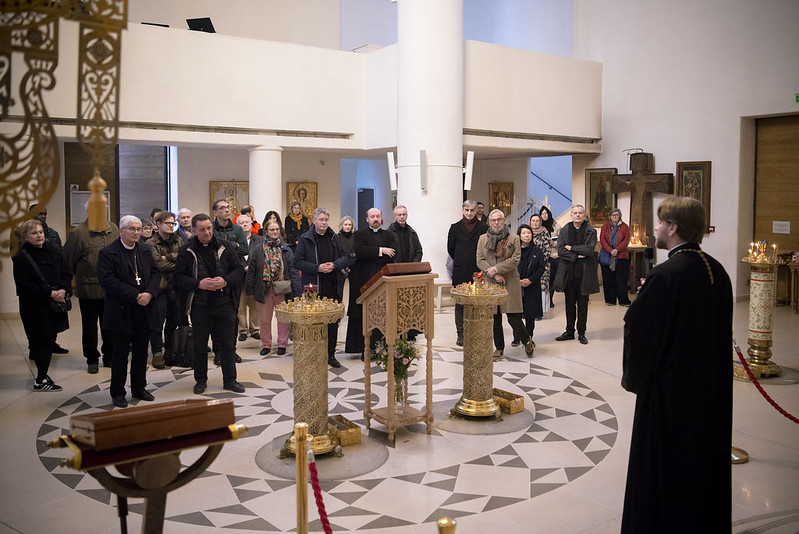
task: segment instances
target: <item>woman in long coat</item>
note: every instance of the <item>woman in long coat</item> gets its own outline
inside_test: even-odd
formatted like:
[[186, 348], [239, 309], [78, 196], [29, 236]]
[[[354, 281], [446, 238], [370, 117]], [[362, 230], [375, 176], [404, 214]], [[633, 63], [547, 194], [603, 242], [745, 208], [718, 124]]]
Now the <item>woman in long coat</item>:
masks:
[[71, 273], [61, 251], [53, 244], [45, 241], [42, 223], [36, 220], [28, 220], [23, 223], [20, 229], [20, 237], [25, 240], [18, 253], [12, 258], [13, 272], [19, 303], [20, 316], [28, 340], [31, 358], [36, 362], [37, 374], [32, 391], [60, 391], [63, 389], [52, 381], [48, 373], [57, 334], [69, 328], [68, 315], [66, 311], [55, 312], [51, 307], [50, 301], [63, 304], [71, 294]]
[[[259, 354], [266, 355], [271, 351], [272, 339], [272, 321], [275, 306], [285, 300], [302, 295], [302, 289], [299, 272], [293, 267], [294, 255], [290, 248], [280, 237], [280, 225], [273, 221], [268, 223], [265, 229], [266, 235], [262, 246], [255, 246], [250, 253], [245, 281], [245, 294], [252, 295], [258, 304], [262, 348]], [[277, 355], [285, 355], [289, 334], [289, 324], [278, 321]], [[274, 288], [277, 281], [291, 281], [291, 291], [287, 294], [276, 294]]]

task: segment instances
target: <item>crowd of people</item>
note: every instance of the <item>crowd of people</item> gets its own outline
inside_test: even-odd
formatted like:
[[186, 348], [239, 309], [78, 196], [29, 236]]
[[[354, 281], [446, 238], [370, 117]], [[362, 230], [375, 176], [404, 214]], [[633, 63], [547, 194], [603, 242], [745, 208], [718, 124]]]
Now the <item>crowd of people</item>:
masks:
[[[46, 375], [53, 352], [64, 351], [56, 342], [57, 333], [68, 328], [67, 305], [74, 293], [80, 308], [83, 353], [89, 374], [98, 374], [100, 364], [113, 370], [110, 392], [114, 406], [127, 407], [125, 383], [130, 365], [130, 396], [147, 401], [154, 399], [146, 389], [147, 358], [157, 370], [177, 363], [179, 353], [194, 370], [195, 394], [207, 390], [209, 350], [215, 365], [221, 368], [224, 389], [241, 393], [245, 387], [236, 380], [237, 344], [251, 338], [260, 341], [260, 355], [288, 353], [289, 325], [277, 321], [277, 340], [272, 337], [276, 305], [300, 295], [305, 284], [316, 285], [320, 296], [343, 301], [345, 282], [350, 284], [345, 352], [363, 355], [366, 341], [361, 330], [362, 308], [356, 301], [364, 284], [388, 262], [422, 262], [423, 248], [405, 205], [394, 207], [393, 222], [384, 229], [383, 213], [377, 208], [367, 210], [364, 230], [356, 230], [353, 217], [343, 216], [335, 232], [327, 208], [316, 208], [310, 221], [296, 201], [284, 219], [273, 209], [258, 224], [253, 206], [247, 205], [234, 215], [226, 198], [213, 203], [211, 216], [184, 208], [175, 213], [153, 208], [147, 221], [128, 214], [116, 225], [108, 221], [103, 231], [92, 230], [85, 220], [70, 233], [63, 246], [59, 234], [46, 225], [46, 210], [31, 207], [32, 218], [19, 229], [24, 244], [13, 260], [21, 313], [30, 342], [30, 356], [37, 363], [36, 392], [61, 389]], [[586, 345], [587, 296], [598, 291], [595, 254], [596, 230], [587, 223], [582, 205], [571, 208], [571, 221], [561, 229], [546, 206], [512, 233], [506, 223], [506, 214], [496, 209], [485, 215], [483, 203], [467, 200], [462, 205], [462, 219], [452, 224], [446, 237], [453, 285], [472, 281], [477, 272], [507, 289], [510, 298], [494, 312], [494, 361], [502, 360], [505, 348], [502, 315], [506, 315], [513, 332], [512, 347], [523, 345], [527, 356], [533, 357], [535, 325], [554, 304], [552, 297], [555, 290], [565, 293], [566, 329], [556, 340], [578, 339]], [[599, 238], [606, 303], [629, 306], [625, 281], [629, 271], [629, 228], [614, 209]], [[340, 368], [335, 352], [339, 324], [328, 325], [328, 365]], [[463, 306], [455, 305], [457, 346], [463, 346]], [[193, 346], [186, 346], [186, 335], [175, 334], [191, 324]], [[382, 337], [377, 330], [368, 337], [372, 350]], [[420, 333], [412, 330], [406, 334], [411, 341]]]

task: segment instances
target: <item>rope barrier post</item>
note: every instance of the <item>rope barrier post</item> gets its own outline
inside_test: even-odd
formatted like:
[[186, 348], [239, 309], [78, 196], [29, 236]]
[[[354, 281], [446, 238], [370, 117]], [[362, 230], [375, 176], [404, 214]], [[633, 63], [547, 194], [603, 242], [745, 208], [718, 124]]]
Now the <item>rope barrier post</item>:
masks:
[[456, 520], [448, 517], [443, 517], [437, 521], [438, 531], [439, 534], [455, 534], [457, 524]]
[[295, 423], [294, 432], [296, 447], [295, 462], [296, 460], [296, 482], [297, 486], [296, 490], [297, 502], [297, 534], [308, 534], [308, 512], [307, 499], [308, 477], [308, 464], [306, 452], [308, 433], [308, 424], [303, 422]]

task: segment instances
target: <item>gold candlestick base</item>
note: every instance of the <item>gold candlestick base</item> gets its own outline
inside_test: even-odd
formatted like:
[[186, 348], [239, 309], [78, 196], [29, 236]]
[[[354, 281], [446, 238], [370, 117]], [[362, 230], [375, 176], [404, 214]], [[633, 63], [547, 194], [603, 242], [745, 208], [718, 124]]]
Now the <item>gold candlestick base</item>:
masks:
[[732, 464], [740, 464], [747, 463], [749, 459], [749, 454], [744, 450], [733, 446], [731, 449], [731, 458]]
[[475, 417], [484, 417], [493, 416], [498, 417], [500, 413], [500, 405], [493, 399], [480, 401], [468, 399], [462, 396], [450, 413]]
[[768, 378], [780, 376], [782, 372], [781, 368], [769, 359], [772, 357], [772, 352], [769, 347], [759, 348], [751, 344], [747, 351], [748, 356], [747, 363], [755, 376]]
[[[329, 430], [328, 434], [324, 434], [315, 436], [309, 434], [308, 437], [310, 443], [307, 447], [312, 450], [315, 455], [325, 454], [334, 450], [338, 446], [338, 442], [331, 435]], [[286, 441], [285, 448], [289, 453], [296, 455], [297, 447], [296, 435], [292, 434], [290, 438]]]

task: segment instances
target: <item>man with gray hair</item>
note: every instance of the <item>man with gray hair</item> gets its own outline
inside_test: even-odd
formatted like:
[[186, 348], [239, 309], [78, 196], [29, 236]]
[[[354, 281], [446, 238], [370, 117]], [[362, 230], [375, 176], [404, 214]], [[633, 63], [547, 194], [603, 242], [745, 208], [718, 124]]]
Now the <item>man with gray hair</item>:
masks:
[[417, 233], [407, 222], [408, 214], [407, 207], [403, 205], [399, 205], [394, 208], [394, 222], [388, 227], [388, 231], [394, 233], [397, 237], [398, 245], [395, 262], [401, 263], [412, 262], [421, 262], [423, 254], [423, 249]]
[[[318, 293], [320, 297], [326, 297], [339, 301], [341, 300], [343, 288], [340, 288], [337, 273], [349, 265], [349, 258], [340, 245], [338, 235], [329, 226], [329, 210], [319, 207], [314, 210], [311, 228], [299, 236], [294, 259], [294, 267], [302, 273], [302, 285], [312, 284], [318, 286]], [[339, 322], [328, 324], [328, 364], [332, 367], [337, 368], [341, 366], [335, 356]]]
[[555, 338], [558, 341], [574, 340], [575, 336], [575, 322], [579, 342], [584, 345], [588, 343], [586, 335], [589, 295], [599, 292], [597, 269], [594, 253], [597, 242], [597, 231], [586, 221], [585, 208], [581, 205], [574, 205], [571, 209], [572, 222], [563, 226], [558, 237], [559, 266], [554, 285], [556, 291], [565, 292], [566, 328], [563, 334]]
[[[462, 205], [462, 219], [452, 224], [449, 230], [447, 240], [447, 249], [449, 256], [453, 259], [452, 280], [452, 286], [472, 281], [474, 273], [478, 271], [476, 256], [478, 241], [481, 235], [487, 233], [488, 225], [477, 218], [477, 203], [472, 200], [465, 200]], [[463, 305], [455, 304], [455, 317], [457, 336], [456, 344], [463, 347]]]
[[130, 214], [120, 219], [120, 238], [104, 248], [99, 252], [97, 268], [100, 284], [105, 291], [107, 304], [103, 318], [103, 327], [112, 333], [112, 371], [110, 392], [114, 406], [122, 408], [127, 406], [125, 385], [127, 374], [129, 350], [131, 353], [130, 369], [132, 397], [145, 401], [152, 401], [155, 397], [145, 389], [149, 334], [149, 316], [152, 312], [154, 299], [158, 294], [161, 277], [149, 247], [140, 242], [142, 223], [140, 219]]
[[182, 241], [182, 244], [186, 244], [191, 238], [193, 236], [191, 223], [192, 217], [192, 211], [186, 208], [182, 208], [177, 213], [177, 226], [176, 233]]

